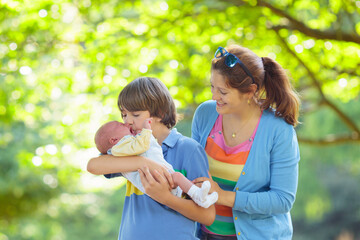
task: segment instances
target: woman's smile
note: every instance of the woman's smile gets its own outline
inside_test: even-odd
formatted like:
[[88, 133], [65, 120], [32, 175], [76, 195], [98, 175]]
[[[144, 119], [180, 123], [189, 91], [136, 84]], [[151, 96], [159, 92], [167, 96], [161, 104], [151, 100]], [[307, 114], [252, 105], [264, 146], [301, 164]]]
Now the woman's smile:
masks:
[[221, 108], [222, 107], [226, 105], [227, 104], [222, 102], [216, 101], [217, 107]]

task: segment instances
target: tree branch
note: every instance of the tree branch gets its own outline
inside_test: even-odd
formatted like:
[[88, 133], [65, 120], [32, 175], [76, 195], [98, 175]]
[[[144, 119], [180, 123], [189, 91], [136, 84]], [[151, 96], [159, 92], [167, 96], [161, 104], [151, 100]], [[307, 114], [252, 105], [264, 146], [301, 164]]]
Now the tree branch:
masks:
[[299, 142], [308, 144], [321, 146], [334, 145], [344, 143], [360, 143], [360, 139], [359, 135], [355, 132], [352, 133], [354, 134], [346, 135], [341, 135], [343, 136], [336, 135], [330, 134], [332, 135], [327, 135], [327, 136], [321, 139], [313, 139], [298, 137]]
[[[340, 31], [328, 30], [322, 31], [308, 27], [303, 23], [296, 19], [291, 16], [284, 11], [271, 5], [271, 4], [264, 1], [258, 0], [257, 3], [258, 6], [265, 7], [269, 9], [274, 13], [277, 15], [285, 18], [289, 20], [290, 26], [286, 26], [287, 29], [291, 28], [292, 29], [297, 30], [308, 36], [318, 39], [322, 39], [335, 40], [341, 41], [352, 42], [360, 44], [360, 36], [355, 34], [351, 34]], [[274, 26], [277, 28], [285, 28], [285, 26]]]
[[332, 109], [346, 125], [355, 132], [359, 135], [360, 135], [360, 130], [352, 120], [351, 118], [350, 118], [342, 111], [333, 103], [326, 98], [323, 98], [322, 100], [324, 105], [326, 105]]
[[316, 76], [315, 75], [309, 68], [299, 57], [288, 45], [286, 41], [281, 37], [278, 31], [275, 31], [279, 39], [285, 47], [290, 54], [305, 68], [308, 73], [308, 75], [312, 81], [313, 86], [317, 89], [321, 97], [321, 103], [322, 105], [326, 105], [332, 109], [347, 126], [353, 131], [360, 135], [360, 130], [352, 120], [351, 118], [350, 118], [334, 104], [329, 100], [328, 100], [323, 92], [320, 84], [317, 80]]
[[317, 89], [322, 99], [326, 98], [322, 90], [321, 85], [317, 80], [316, 76], [315, 75], [309, 68], [298, 56], [288, 45], [286, 41], [281, 37], [277, 29], [275, 31], [280, 41], [285, 47], [290, 54], [303, 66], [308, 73], [309, 76], [312, 81], [312, 85]]
[[355, 69], [347, 70], [343, 70], [338, 67], [335, 67], [331, 68], [327, 66], [323, 66], [328, 69], [333, 70], [336, 72], [337, 72], [338, 75], [343, 74], [347, 74], [354, 77], [358, 77], [360, 75], [357, 72], [360, 67], [360, 64], [357, 64], [357, 67], [353, 68]]

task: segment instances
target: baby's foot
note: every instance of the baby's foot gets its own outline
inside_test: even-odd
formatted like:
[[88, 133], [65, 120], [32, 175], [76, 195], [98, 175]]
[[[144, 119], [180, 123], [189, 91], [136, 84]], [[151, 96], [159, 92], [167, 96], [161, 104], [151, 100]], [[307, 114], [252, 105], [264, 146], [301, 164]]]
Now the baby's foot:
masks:
[[215, 192], [209, 195], [210, 194], [208, 194], [211, 187], [211, 185], [209, 181], [204, 181], [201, 187], [202, 188], [200, 188], [195, 185], [192, 186], [189, 190], [187, 194], [191, 197], [193, 201], [199, 205], [199, 206], [207, 208], [211, 205], [216, 202], [218, 198], [218, 194]]
[[196, 202], [198, 205], [204, 208], [207, 208], [214, 204], [218, 199], [218, 193], [216, 192], [214, 192], [206, 196], [205, 201], [203, 201], [198, 203]]
[[180, 187], [179, 186], [175, 188], [171, 190], [171, 191], [174, 196], [181, 197], [182, 195], [182, 191]]
[[191, 186], [191, 187], [187, 193], [192, 199], [200, 202], [205, 200], [206, 195], [207, 196], [211, 186], [209, 182], [210, 181], [206, 181], [202, 184], [201, 188], [195, 185]]
[[209, 181], [204, 181], [200, 189], [201, 189], [201, 200], [205, 200], [205, 199], [209, 192], [211, 188], [211, 185]]

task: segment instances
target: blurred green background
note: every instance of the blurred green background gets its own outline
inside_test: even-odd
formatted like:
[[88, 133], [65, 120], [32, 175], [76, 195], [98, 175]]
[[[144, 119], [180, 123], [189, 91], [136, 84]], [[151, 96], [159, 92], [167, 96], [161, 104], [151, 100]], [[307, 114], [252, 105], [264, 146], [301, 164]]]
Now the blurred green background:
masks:
[[101, 176], [94, 176], [85, 171], [88, 159], [98, 154], [93, 143], [93, 135], [100, 124], [111, 119], [121, 119], [116, 103], [117, 95], [126, 84], [137, 77], [146, 75], [160, 78], [168, 87], [183, 118], [176, 128], [189, 137], [192, 114], [197, 105], [211, 97], [209, 86], [210, 62], [217, 47], [235, 43], [248, 47], [259, 55], [273, 57], [287, 70], [294, 86], [302, 97], [301, 124], [296, 128], [301, 148], [300, 174], [297, 198], [292, 213], [294, 228], [294, 239], [326, 239], [347, 240], [360, 239], [360, 63], [360, 1], [350, 0], [275, 0], [260, 1], [220, 0], [186, 0], [104, 1], [28, 0], [24, 1], [0, 0], [0, 240], [17, 239], [49, 239], [53, 240], [72, 239], [116, 239], [121, 219], [124, 191], [122, 178], [107, 180]]

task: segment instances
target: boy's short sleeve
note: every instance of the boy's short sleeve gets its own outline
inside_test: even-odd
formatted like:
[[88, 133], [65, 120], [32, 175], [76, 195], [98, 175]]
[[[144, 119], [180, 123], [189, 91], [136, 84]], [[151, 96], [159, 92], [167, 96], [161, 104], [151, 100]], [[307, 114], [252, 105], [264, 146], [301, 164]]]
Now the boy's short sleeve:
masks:
[[188, 154], [186, 158], [188, 162], [187, 165], [187, 173], [187, 178], [191, 180], [193, 180], [199, 177], [208, 177], [209, 166], [206, 154], [203, 148], [196, 141], [196, 146], [194, 147], [193, 152]]
[[110, 174], [104, 174], [104, 178], [105, 177], [109, 179], [111, 178], [123, 176], [122, 173], [114, 173]]
[[193, 180], [199, 177], [208, 177], [208, 171], [209, 167], [207, 157], [205, 151], [200, 144], [193, 139], [182, 135], [175, 130], [177, 129], [173, 129], [170, 134], [168, 138], [163, 142], [162, 147], [165, 159], [169, 163], [173, 166], [174, 170], [182, 173], [186, 177], [190, 180]]

